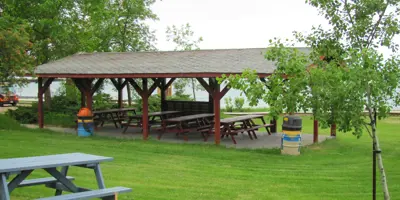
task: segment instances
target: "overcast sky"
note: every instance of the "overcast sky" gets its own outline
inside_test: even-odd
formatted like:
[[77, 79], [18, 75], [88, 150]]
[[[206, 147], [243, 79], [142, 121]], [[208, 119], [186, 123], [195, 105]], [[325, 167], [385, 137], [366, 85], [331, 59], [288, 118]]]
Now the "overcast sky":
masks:
[[196, 36], [202, 36], [204, 40], [200, 45], [201, 49], [242, 48], [267, 47], [269, 39], [277, 36], [284, 37], [290, 37], [293, 30], [302, 31], [310, 30], [312, 25], [327, 24], [325, 19], [317, 14], [316, 9], [306, 4], [304, 0], [248, 0], [244, 1], [224, 0], [165, 0], [158, 1], [153, 5], [152, 9], [158, 16], [161, 20], [150, 23], [151, 27], [157, 31], [158, 42], [157, 47], [160, 50], [173, 50], [174, 44], [166, 41], [165, 32], [167, 26], [189, 23]]
[[[268, 40], [274, 37], [288, 38], [292, 36], [292, 31], [307, 31], [314, 25], [322, 24], [324, 27], [328, 27], [328, 23], [323, 17], [318, 15], [317, 9], [305, 3], [305, 0], [248, 0], [244, 1], [234, 0], [163, 0], [157, 2], [152, 6], [152, 10], [157, 14], [160, 19], [159, 21], [149, 22], [150, 26], [157, 31], [156, 34], [158, 41], [156, 46], [160, 50], [173, 50], [175, 46], [172, 42], [166, 42], [165, 31], [167, 26], [178, 25], [189, 23], [196, 36], [202, 36], [204, 40], [200, 45], [201, 49], [249, 48], [268, 47]], [[400, 38], [397, 36], [396, 41], [400, 44]]]

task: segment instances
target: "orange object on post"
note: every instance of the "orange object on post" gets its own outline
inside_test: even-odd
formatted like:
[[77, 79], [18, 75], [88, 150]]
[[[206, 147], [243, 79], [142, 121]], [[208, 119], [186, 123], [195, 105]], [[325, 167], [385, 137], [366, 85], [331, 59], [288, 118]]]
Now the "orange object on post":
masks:
[[93, 116], [92, 112], [89, 108], [85, 107], [84, 107], [80, 109], [77, 115], [79, 117], [89, 117]]

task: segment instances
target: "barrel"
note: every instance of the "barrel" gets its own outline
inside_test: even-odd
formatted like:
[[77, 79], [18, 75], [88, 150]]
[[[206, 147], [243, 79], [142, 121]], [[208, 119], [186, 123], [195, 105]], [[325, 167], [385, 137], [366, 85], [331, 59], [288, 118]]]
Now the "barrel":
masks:
[[289, 115], [290, 116], [285, 116], [283, 119], [282, 130], [283, 132], [281, 140], [281, 152], [282, 154], [293, 155], [300, 155], [301, 139], [302, 120], [301, 118], [297, 116]]
[[301, 139], [301, 135], [293, 136], [295, 137], [286, 134], [282, 134], [281, 143], [281, 152], [282, 154], [291, 155], [300, 155]]
[[77, 120], [78, 127], [77, 125], [77, 135], [80, 136], [85, 137], [92, 136], [94, 133], [94, 127], [93, 115], [89, 108], [81, 108], [77, 115], [78, 119]]

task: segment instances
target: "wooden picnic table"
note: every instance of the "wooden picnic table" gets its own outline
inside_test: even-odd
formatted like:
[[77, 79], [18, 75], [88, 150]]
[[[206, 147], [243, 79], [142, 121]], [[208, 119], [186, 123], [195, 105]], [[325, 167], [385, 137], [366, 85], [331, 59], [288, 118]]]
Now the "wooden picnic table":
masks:
[[[136, 111], [135, 108], [115, 108], [117, 109], [113, 109], [101, 110], [93, 111], [94, 118], [97, 123], [100, 123], [100, 126], [103, 126], [106, 121], [110, 121], [113, 122], [116, 128], [122, 127], [122, 121], [128, 116], [128, 112], [133, 112], [134, 115], [136, 115]], [[118, 125], [119, 123], [119, 127]]]
[[[87, 154], [83, 153], [69, 153], [64, 154], [16, 158], [4, 159], [0, 159], [0, 200], [10, 200], [10, 194], [15, 188], [28, 186], [43, 185], [56, 190], [55, 197], [43, 198], [52, 200], [63, 199], [78, 199], [77, 197], [86, 199], [96, 197], [112, 198], [117, 193], [128, 192], [132, 189], [123, 187], [106, 188], [100, 166], [101, 162], [110, 161], [114, 158]], [[96, 179], [99, 190], [93, 190], [81, 187], [79, 187], [73, 183], [74, 177], [67, 176], [68, 169], [72, 166], [86, 168], [94, 170], [94, 174]], [[33, 171], [39, 169], [43, 169], [52, 177], [25, 180]], [[18, 174], [9, 182], [7, 182], [8, 177], [13, 174]], [[73, 194], [62, 195], [62, 191], [72, 192]], [[61, 167], [61, 171], [57, 170], [57, 167]]]
[[[163, 121], [163, 131], [159, 134], [158, 138], [159, 140], [164, 132], [174, 132], [178, 135], [183, 135], [185, 141], [188, 141], [188, 137], [187, 137], [186, 133], [193, 131], [199, 131], [202, 135], [205, 141], [207, 137], [206, 132], [208, 135], [209, 129], [210, 131], [212, 121], [214, 117], [214, 114], [210, 113], [206, 113], [204, 114], [200, 114], [188, 115], [172, 118], [167, 119]], [[171, 129], [167, 129], [167, 126], [171, 124], [175, 126]]]
[[[171, 117], [174, 117], [181, 114], [183, 112], [179, 111], [161, 111], [159, 112], [154, 112], [148, 113], [149, 124], [148, 122], [149, 127], [156, 125], [162, 125], [162, 121]], [[126, 123], [122, 123], [122, 124], [124, 127], [122, 133], [125, 133], [129, 126], [130, 127], [142, 127], [143, 125], [143, 121], [142, 123], [143, 117], [142, 113], [138, 115], [128, 116], [128, 120]], [[155, 119], [158, 118], [158, 120]]]
[[[231, 136], [231, 138], [234, 144], [236, 144], [236, 139], [235, 141], [234, 135], [238, 135], [236, 134], [241, 133], [247, 132], [250, 139], [253, 140], [253, 136], [257, 140], [257, 136], [255, 132], [257, 129], [265, 127], [269, 135], [271, 134], [269, 127], [273, 127], [273, 124], [267, 124], [264, 119], [263, 115], [242, 115], [244, 116], [239, 116], [221, 119], [220, 121], [221, 125], [221, 136], [222, 138], [226, 136], [227, 137]], [[262, 123], [263, 124], [255, 124], [254, 119], [261, 119]]]

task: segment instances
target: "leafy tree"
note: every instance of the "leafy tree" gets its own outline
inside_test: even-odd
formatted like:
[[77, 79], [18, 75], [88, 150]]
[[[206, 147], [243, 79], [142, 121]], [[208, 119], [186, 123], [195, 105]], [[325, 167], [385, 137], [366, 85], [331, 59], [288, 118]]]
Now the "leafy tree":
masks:
[[[167, 27], [166, 33], [167, 35], [167, 41], [172, 41], [177, 45], [174, 50], [176, 51], [180, 51], [199, 50], [199, 43], [203, 41], [203, 38], [201, 37], [194, 39], [194, 33], [191, 29], [190, 23], [178, 27], [174, 25], [171, 27]], [[205, 89], [193, 78], [186, 78], [188, 79], [179, 78], [174, 81], [175, 92], [177, 96], [184, 95], [185, 91], [184, 90], [186, 86], [190, 84], [192, 89], [193, 98], [196, 100], [196, 91]]]
[[242, 111], [245, 101], [246, 100], [242, 97], [235, 97], [234, 101], [235, 107], [238, 111]]
[[[35, 64], [38, 65], [82, 51], [86, 52], [125, 51], [133, 51], [154, 49], [154, 44], [155, 38], [153, 33], [144, 22], [147, 19], [157, 19], [155, 15], [151, 11], [149, 7], [156, 1], [152, 0], [144, 0], [140, 1], [130, 0], [119, 1], [109, 0], [101, 0], [97, 1], [89, 0], [45, 0], [39, 1], [21, 0], [17, 1], [8, 0], [2, 1], [0, 5], [4, 14], [15, 20], [21, 20], [25, 21], [29, 28], [29, 41], [33, 44], [29, 52], [35, 59]], [[48, 89], [45, 94], [46, 103], [50, 103], [50, 92]]]
[[32, 44], [29, 40], [29, 35], [27, 29], [28, 27], [25, 21], [13, 18], [9, 16], [5, 16], [0, 14], [0, 85], [6, 84], [9, 85], [21, 85], [25, 83], [23, 77], [27, 74], [32, 72], [33, 68], [33, 58], [30, 54], [29, 50], [32, 46]]
[[[267, 51], [266, 58], [276, 62], [277, 69], [275, 74], [271, 76], [264, 82], [257, 77], [254, 71], [248, 70], [241, 75], [228, 77], [224, 76], [220, 81], [229, 80], [232, 87], [244, 91], [249, 98], [251, 103], [257, 103], [260, 98], [271, 106], [271, 115], [275, 116], [283, 112], [295, 112], [301, 110], [312, 109], [316, 118], [326, 124], [337, 124], [342, 132], [351, 132], [359, 138], [363, 131], [367, 131], [372, 139], [373, 145], [373, 150], [377, 152], [377, 159], [381, 177], [381, 182], [385, 200], [390, 198], [382, 157], [380, 150], [376, 124], [378, 119], [386, 117], [393, 105], [392, 101], [399, 104], [399, 97], [397, 91], [400, 79], [399, 56], [396, 52], [399, 46], [393, 42], [393, 37], [400, 33], [399, 22], [400, 1], [368, 0], [344, 0], [340, 1], [310, 0], [305, 2], [317, 8], [320, 12], [329, 22], [332, 27], [327, 30], [320, 27], [313, 27], [310, 33], [306, 34], [294, 32], [295, 42], [301, 42], [311, 47], [311, 51], [308, 55], [301, 53], [288, 42], [283, 43], [279, 39], [272, 41], [270, 47]], [[382, 47], [386, 47], [392, 50], [393, 54], [386, 58], [377, 50]], [[367, 116], [363, 113], [367, 110]], [[268, 88], [269, 92], [265, 92]]]

